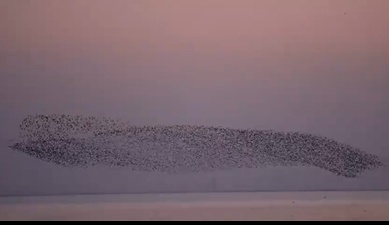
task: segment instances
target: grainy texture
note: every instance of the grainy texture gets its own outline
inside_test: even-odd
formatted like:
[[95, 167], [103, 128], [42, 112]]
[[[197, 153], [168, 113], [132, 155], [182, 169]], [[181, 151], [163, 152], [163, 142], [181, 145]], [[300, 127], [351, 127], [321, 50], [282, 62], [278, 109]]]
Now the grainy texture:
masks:
[[255, 220], [295, 220], [299, 221], [314, 220], [326, 220], [337, 221], [342, 220], [363, 221], [375, 220], [380, 221], [389, 220], [389, 192], [305, 192], [252, 192], [216, 193], [164, 194], [108, 195], [87, 195], [19, 197], [0, 198], [0, 220], [10, 221], [15, 220], [69, 220], [73, 221], [82, 220], [121, 220], [125, 221], [134, 220], [152, 220], [157, 221], [164, 220], [171, 221], [194, 220], [198, 221], [209, 220], [224, 220], [228, 221]]
[[254, 168], [262, 166], [296, 166], [300, 165], [315, 166], [345, 177], [354, 177], [366, 170], [382, 166], [378, 157], [366, 153], [350, 146], [322, 137], [294, 132], [283, 133], [283, 132], [251, 130], [242, 130], [217, 127], [193, 126], [152, 126], [136, 127], [117, 120], [102, 118], [62, 115], [40, 115], [26, 117], [20, 126], [21, 131], [19, 140], [9, 147], [42, 160], [65, 166], [78, 166], [85, 167], [99, 165], [126, 167], [132, 170], [139, 171], [182, 172], [237, 168]]

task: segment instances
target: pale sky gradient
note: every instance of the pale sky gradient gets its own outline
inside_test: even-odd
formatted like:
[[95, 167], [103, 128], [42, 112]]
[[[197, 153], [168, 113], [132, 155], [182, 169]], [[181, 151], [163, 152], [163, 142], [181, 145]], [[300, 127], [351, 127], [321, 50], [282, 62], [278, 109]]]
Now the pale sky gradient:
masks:
[[370, 139], [387, 136], [389, 128], [389, 0], [172, 0], [0, 0], [0, 66], [1, 82], [0, 86], [2, 123], [7, 124], [7, 132], [27, 114], [44, 113], [64, 113], [114, 117], [128, 120], [135, 124], [196, 124], [234, 127], [311, 132], [336, 138], [350, 142], [356, 137], [367, 135], [377, 129], [381, 131]]
[[127, 170], [62, 168], [11, 150], [7, 147], [10, 139], [15, 138], [22, 119], [31, 114], [76, 114], [116, 118], [126, 120], [135, 125], [176, 124], [204, 125], [284, 131], [299, 131], [329, 137], [379, 156], [385, 164], [389, 164], [389, 0], [0, 0], [0, 195], [21, 195], [161, 192], [204, 191], [389, 190], [389, 167], [367, 172], [357, 179], [346, 179], [315, 168], [300, 167], [292, 168], [278, 167], [221, 171], [209, 173], [171, 175], [135, 172]]

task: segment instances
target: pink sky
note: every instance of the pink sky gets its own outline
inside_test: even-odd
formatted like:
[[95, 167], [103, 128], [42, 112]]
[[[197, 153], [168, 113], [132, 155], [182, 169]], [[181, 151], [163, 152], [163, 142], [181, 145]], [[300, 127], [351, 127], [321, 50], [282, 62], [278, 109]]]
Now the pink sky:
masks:
[[43, 113], [72, 113], [89, 114], [127, 119], [135, 123], [199, 124], [286, 130], [298, 130], [331, 135], [334, 129], [341, 135], [351, 132], [350, 137], [362, 136], [378, 126], [389, 128], [389, 100], [389, 1], [385, 0], [314, 0], [141, 0], [1, 0], [0, 5], [0, 68], [1, 77], [0, 92], [8, 117], [15, 114], [14, 110], [18, 109], [20, 114]]

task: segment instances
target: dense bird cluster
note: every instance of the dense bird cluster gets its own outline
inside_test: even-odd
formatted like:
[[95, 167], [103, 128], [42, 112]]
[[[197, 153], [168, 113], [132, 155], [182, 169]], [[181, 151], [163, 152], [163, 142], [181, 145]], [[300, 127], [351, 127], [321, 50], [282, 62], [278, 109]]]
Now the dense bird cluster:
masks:
[[62, 115], [39, 115], [26, 117], [20, 126], [20, 139], [10, 147], [42, 160], [65, 166], [77, 166], [86, 167], [96, 165], [103, 165], [125, 167], [137, 171], [179, 172], [237, 168], [255, 168], [263, 166], [296, 166], [300, 165], [315, 166], [345, 177], [355, 177], [363, 171], [381, 166], [382, 164], [377, 157], [363, 152], [346, 144], [342, 144], [330, 139], [308, 134], [293, 132], [288, 133], [269, 131], [232, 129], [219, 127], [191, 126], [153, 126], [135, 127], [120, 121], [104, 118]]

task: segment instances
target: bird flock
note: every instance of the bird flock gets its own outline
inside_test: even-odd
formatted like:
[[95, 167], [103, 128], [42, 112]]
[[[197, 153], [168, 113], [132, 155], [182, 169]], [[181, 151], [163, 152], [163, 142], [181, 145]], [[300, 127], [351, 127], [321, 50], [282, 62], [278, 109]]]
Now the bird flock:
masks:
[[20, 137], [9, 147], [33, 157], [67, 167], [86, 167], [102, 165], [113, 167], [124, 167], [134, 171], [152, 171], [173, 173], [207, 171], [240, 168], [257, 168], [265, 166], [315, 166], [344, 177], [355, 177], [367, 170], [383, 166], [378, 157], [364, 152], [356, 148], [327, 138], [314, 135], [295, 132], [282, 132], [255, 130], [247, 130], [216, 127], [180, 125], [168, 126], [132, 126], [125, 122], [113, 119], [82, 116], [60, 115], [35, 115], [26, 117], [20, 125]]

